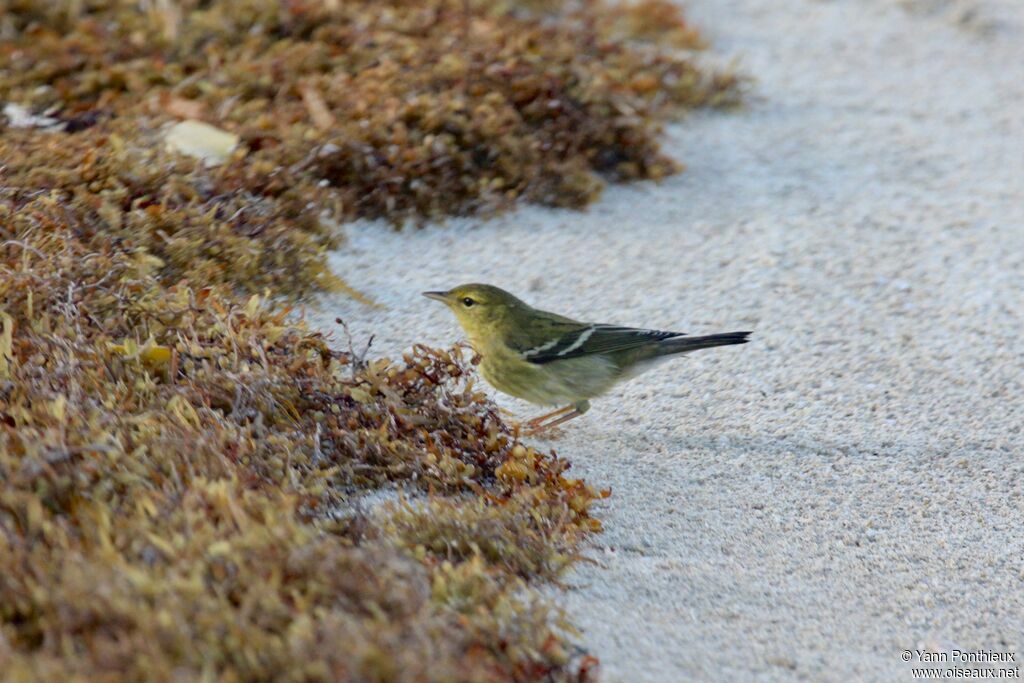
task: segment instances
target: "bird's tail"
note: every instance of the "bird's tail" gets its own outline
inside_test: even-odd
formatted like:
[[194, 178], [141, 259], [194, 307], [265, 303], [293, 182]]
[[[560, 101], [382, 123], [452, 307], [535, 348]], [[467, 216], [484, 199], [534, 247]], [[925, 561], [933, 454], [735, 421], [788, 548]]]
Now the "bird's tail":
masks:
[[713, 347], [748, 343], [749, 331], [741, 331], [699, 336], [682, 336], [669, 338], [660, 342], [659, 349], [663, 355], [682, 353]]

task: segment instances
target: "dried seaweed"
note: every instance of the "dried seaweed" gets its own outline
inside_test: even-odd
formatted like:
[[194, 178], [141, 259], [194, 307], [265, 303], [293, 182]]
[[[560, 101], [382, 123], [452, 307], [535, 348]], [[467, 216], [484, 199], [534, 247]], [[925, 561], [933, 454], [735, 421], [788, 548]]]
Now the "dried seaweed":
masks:
[[[597, 493], [565, 475], [566, 462], [521, 444], [478, 390], [463, 352], [416, 348], [398, 363], [379, 359], [354, 369], [352, 358], [257, 296], [241, 301], [227, 287], [162, 286], [156, 259], [116, 235], [83, 232], [58, 220], [64, 207], [48, 195], [0, 200], [0, 214], [20, 230], [0, 245], [0, 482], [0, 668], [9, 680], [51, 680], [72, 675], [147, 680], [206, 675], [238, 680], [518, 680], [544, 675], [567, 680], [581, 671], [557, 631], [557, 615], [524, 590], [524, 580], [551, 578], [572, 559], [577, 542], [597, 525], [586, 512]], [[430, 512], [419, 515], [402, 506], [370, 516], [352, 506], [358, 494], [393, 482], [424, 491]]]
[[[326, 182], [342, 217], [434, 217], [500, 208], [519, 198], [560, 206], [581, 206], [596, 197], [603, 179], [659, 178], [679, 168], [658, 150], [659, 120], [679, 109], [736, 102], [738, 80], [730, 73], [706, 73], [684, 54], [654, 47], [668, 41], [693, 47], [699, 40], [668, 1], [650, 0], [625, 8], [594, 3], [545, 3], [544, 12], [528, 11], [516, 4], [456, 0], [335, 2], [255, 0], [140, 4], [130, 0], [48, 3], [5, 0], [0, 34], [11, 36], [0, 50], [0, 98], [72, 121], [93, 114], [97, 126], [106, 127], [106, 117], [126, 117], [152, 131], [173, 117], [199, 118], [241, 136], [247, 159], [236, 161], [237, 172], [259, 175], [264, 185], [292, 188], [304, 196]], [[648, 39], [646, 46], [615, 38], [623, 36]]]

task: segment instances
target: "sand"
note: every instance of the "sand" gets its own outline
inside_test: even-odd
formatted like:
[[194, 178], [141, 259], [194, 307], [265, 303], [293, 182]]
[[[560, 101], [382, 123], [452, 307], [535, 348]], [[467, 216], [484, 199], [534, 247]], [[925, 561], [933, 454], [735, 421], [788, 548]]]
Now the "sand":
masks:
[[[399, 235], [379, 223], [350, 224], [348, 245], [332, 257], [337, 272], [388, 307], [375, 311], [343, 298], [326, 302], [316, 317], [328, 331], [340, 314], [359, 340], [375, 332], [377, 352], [395, 354], [419, 341], [443, 346], [462, 338], [449, 313], [417, 293], [476, 279], [507, 287], [532, 303], [585, 319], [706, 333], [753, 328], [751, 345], [704, 351], [658, 368], [601, 400], [548, 444], [574, 463], [573, 472], [614, 491], [601, 511], [607, 530], [593, 544], [594, 564], [581, 564], [569, 578], [568, 609], [584, 631], [578, 640], [601, 658], [606, 681], [912, 679], [900, 651], [921, 648], [1013, 651], [1024, 660], [1024, 190], [1024, 5], [1014, 2], [838, 0], [693, 0], [689, 11], [723, 56], [739, 56], [741, 67], [757, 77], [746, 112], [701, 114], [669, 129], [667, 147], [689, 170], [662, 183], [613, 187], [584, 214], [528, 207], [490, 221], [457, 221]], [[503, 397], [500, 403], [527, 417], [532, 408]]]

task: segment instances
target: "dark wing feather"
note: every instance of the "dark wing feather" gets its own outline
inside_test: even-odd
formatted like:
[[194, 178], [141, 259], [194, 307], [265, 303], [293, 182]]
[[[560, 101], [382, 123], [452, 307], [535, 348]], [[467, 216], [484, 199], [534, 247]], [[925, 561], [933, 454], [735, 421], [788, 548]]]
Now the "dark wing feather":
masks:
[[598, 324], [581, 326], [564, 333], [545, 344], [521, 351], [524, 358], [532, 363], [541, 364], [589, 355], [622, 351], [660, 342], [666, 339], [683, 336], [683, 333]]

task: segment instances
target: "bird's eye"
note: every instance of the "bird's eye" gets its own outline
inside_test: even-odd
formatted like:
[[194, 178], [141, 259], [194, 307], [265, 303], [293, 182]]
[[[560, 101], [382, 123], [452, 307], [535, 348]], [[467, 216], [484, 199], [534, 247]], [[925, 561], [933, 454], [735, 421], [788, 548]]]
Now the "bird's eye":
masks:
[[462, 300], [463, 305], [468, 308], [476, 304], [475, 300], [469, 297], [464, 297]]

